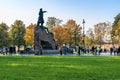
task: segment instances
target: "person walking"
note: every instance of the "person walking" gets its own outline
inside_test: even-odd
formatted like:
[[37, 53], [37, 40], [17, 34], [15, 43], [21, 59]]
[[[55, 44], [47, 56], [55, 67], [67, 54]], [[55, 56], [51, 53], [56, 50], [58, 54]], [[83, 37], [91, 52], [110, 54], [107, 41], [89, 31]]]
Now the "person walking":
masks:
[[113, 52], [113, 48], [111, 47], [110, 47], [110, 54], [111, 56]]
[[114, 56], [115, 56], [117, 52], [117, 48], [115, 47], [113, 47]]
[[100, 52], [101, 48], [99, 47], [97, 47], [97, 52], [99, 56], [100, 54]]
[[60, 55], [62, 55], [62, 46], [59, 47]]
[[65, 56], [67, 53], [68, 48], [67, 48], [66, 44], [63, 44], [62, 51], [62, 52]]
[[90, 48], [89, 45], [86, 49], [86, 51], [89, 55]]
[[6, 56], [6, 48], [4, 46], [2, 50], [4, 56], [5, 54]]
[[117, 51], [117, 55], [120, 55], [120, 46], [119, 46]]
[[94, 54], [94, 49], [95, 49], [93, 45], [91, 49], [93, 56]]
[[78, 55], [82, 54], [81, 53], [81, 47], [79, 45], [78, 50]]
[[94, 55], [97, 55], [97, 47], [95, 47], [94, 50]]

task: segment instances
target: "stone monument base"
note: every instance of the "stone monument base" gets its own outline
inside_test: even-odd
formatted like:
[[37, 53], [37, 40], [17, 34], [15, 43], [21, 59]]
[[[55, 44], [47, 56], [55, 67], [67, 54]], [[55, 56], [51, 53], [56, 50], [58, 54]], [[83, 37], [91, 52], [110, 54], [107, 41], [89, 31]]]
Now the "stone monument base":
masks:
[[42, 26], [36, 26], [34, 30], [34, 49], [37, 50], [54, 50], [58, 47], [57, 46], [53, 37], [53, 35], [51, 35], [51, 34], [46, 27]]

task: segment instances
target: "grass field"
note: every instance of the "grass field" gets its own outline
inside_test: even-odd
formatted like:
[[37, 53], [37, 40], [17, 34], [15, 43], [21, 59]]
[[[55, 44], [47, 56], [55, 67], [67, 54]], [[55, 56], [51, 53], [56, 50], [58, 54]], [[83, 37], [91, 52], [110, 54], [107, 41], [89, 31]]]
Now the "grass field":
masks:
[[0, 56], [0, 80], [120, 80], [120, 57], [107, 57], [93, 56], [91, 57], [85, 56], [79, 57], [81, 56]]

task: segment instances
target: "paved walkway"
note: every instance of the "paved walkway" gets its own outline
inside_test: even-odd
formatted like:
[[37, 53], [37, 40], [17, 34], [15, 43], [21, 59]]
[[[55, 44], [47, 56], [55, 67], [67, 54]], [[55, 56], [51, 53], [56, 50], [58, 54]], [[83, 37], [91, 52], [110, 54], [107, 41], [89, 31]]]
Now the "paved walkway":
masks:
[[[87, 54], [81, 54], [80, 56], [116, 56], [118, 56], [113, 54], [111, 55], [109, 54], [111, 53], [102, 53], [99, 55]], [[64, 53], [62, 56], [79, 56], [78, 54], [68, 54], [64, 55]], [[60, 54], [51, 54], [49, 54], [54, 56], [55, 55], [57, 56], [57, 55], [61, 56]]]
[[[102, 53], [99, 55], [87, 54], [81, 54], [80, 56], [117, 56], [113, 54], [111, 55], [109, 54], [111, 53]], [[0, 56], [36, 56], [33, 54], [21, 54], [23, 55], [19, 54], [6, 55], [0, 54]], [[60, 54], [42, 54], [46, 56], [48, 55], [49, 56], [61, 56]], [[68, 54], [64, 55], [64, 53], [62, 56], [78, 56], [78, 54]]]

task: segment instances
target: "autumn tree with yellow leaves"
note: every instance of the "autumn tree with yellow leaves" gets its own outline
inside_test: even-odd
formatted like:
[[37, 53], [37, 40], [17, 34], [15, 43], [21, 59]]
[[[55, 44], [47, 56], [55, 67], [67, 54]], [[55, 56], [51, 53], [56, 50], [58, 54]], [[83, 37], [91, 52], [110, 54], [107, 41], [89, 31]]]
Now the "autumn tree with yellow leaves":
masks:
[[68, 21], [64, 26], [65, 30], [66, 29], [65, 33], [66, 33], [64, 37], [65, 37], [66, 43], [70, 45], [70, 46], [73, 45], [79, 45], [80, 44], [81, 36], [81, 29], [80, 25], [77, 24], [76, 21], [75, 21], [71, 19], [71, 20]]
[[57, 27], [53, 29], [53, 32], [55, 40], [58, 45], [62, 45], [64, 42], [63, 38], [64, 28], [63, 27], [59, 25], [60, 26], [55, 26]]
[[33, 24], [31, 23], [26, 29], [26, 34], [25, 32], [24, 38], [26, 45], [28, 45], [33, 46], [34, 44], [34, 29], [36, 25], [37, 24]]
[[56, 41], [58, 44], [59, 45], [65, 44], [69, 44], [70, 46], [75, 45], [79, 45], [81, 41], [81, 29], [80, 25], [77, 24], [76, 21], [75, 21], [71, 19], [72, 20], [68, 20], [66, 24], [62, 26], [58, 26], [54, 28], [53, 33], [54, 33], [54, 37]]

